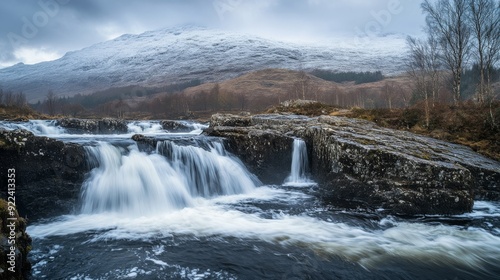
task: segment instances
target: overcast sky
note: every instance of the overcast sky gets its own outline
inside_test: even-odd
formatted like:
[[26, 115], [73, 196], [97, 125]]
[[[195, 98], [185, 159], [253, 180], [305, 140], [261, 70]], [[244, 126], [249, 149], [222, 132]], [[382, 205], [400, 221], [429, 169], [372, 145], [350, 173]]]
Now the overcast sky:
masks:
[[57, 59], [69, 51], [81, 49], [90, 45], [117, 37], [125, 33], [137, 34], [145, 31], [191, 24], [253, 34], [264, 37], [285, 40], [307, 41], [332, 38], [338, 36], [375, 36], [390, 33], [400, 33], [412, 35], [420, 35], [424, 19], [421, 12], [419, 0], [22, 0], [0, 0], [0, 68], [21, 62], [31, 64], [43, 61]]

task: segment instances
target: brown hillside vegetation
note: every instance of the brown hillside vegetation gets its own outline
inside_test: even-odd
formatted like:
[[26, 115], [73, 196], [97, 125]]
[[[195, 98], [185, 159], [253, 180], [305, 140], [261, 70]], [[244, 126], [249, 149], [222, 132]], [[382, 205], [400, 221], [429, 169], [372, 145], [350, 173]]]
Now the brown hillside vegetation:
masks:
[[[163, 88], [152, 88], [134, 87], [110, 89], [103, 92], [71, 99], [62, 99], [56, 103], [55, 114], [72, 114], [79, 117], [157, 118], [206, 118], [217, 112], [232, 112], [247, 111], [255, 113], [261, 112], [286, 100], [301, 99], [315, 100], [326, 104], [348, 108], [352, 107], [371, 108], [395, 108], [408, 106], [411, 94], [410, 79], [404, 76], [389, 77], [377, 82], [358, 84], [354, 81], [338, 83], [325, 80], [305, 72], [281, 69], [268, 69], [248, 73], [236, 78], [217, 83], [209, 83], [186, 87], [187, 84], [177, 84], [167, 85]], [[49, 113], [45, 102], [36, 108]], [[81, 110], [73, 110], [72, 107], [77, 107]], [[349, 78], [357, 79], [355, 74]]]
[[45, 119], [48, 117], [35, 111], [29, 107], [27, 106], [20, 107], [14, 106], [10, 106], [0, 105], [0, 120], [23, 121], [25, 121], [31, 119]]
[[[248, 73], [237, 78], [218, 83], [208, 83], [186, 89], [180, 94], [187, 102], [191, 111], [197, 111], [244, 110], [254, 112], [260, 112], [285, 100], [300, 99], [306, 99], [315, 100], [326, 104], [344, 107], [365, 107], [369, 108], [398, 107], [404, 107], [409, 104], [411, 92], [409, 85], [411, 80], [406, 76], [390, 77], [378, 82], [359, 84], [353, 82], [337, 83], [324, 80], [303, 72], [281, 69], [268, 69]], [[166, 94], [157, 95], [158, 99], [168, 98]], [[192, 101], [198, 101], [203, 107]]]
[[[218, 85], [221, 93], [232, 96], [242, 96], [246, 98], [250, 104], [257, 103], [256, 106], [248, 106], [254, 110], [261, 110], [271, 105], [279, 104], [281, 101], [302, 98], [314, 100], [334, 105], [345, 106], [364, 105], [366, 102], [375, 104], [374, 99], [382, 95], [387, 94], [388, 89], [384, 89], [387, 85], [391, 85], [394, 92], [390, 92], [400, 103], [404, 103], [405, 95], [400, 93], [410, 91], [408, 85], [410, 81], [408, 77], [404, 76], [386, 78], [382, 81], [362, 84], [354, 84], [353, 82], [337, 83], [324, 80], [303, 72], [284, 69], [267, 69], [249, 73], [236, 78], [222, 82], [217, 84], [209, 83], [187, 89], [183, 92], [190, 97], [202, 94], [209, 94], [211, 90]], [[264, 102], [267, 98], [269, 102]], [[399, 90], [398, 94], [395, 90]]]

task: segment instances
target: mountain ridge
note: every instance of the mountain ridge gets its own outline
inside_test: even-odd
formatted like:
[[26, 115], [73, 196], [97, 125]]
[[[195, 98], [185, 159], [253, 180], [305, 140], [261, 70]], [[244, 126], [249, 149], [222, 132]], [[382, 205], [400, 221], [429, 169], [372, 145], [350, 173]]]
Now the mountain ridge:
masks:
[[149, 31], [136, 35], [128, 34], [75, 51], [69, 52], [59, 59], [32, 65], [19, 64], [6, 68], [0, 69], [0, 85], [4, 90], [23, 91], [30, 102], [43, 99], [48, 91], [52, 90], [58, 96], [72, 96], [79, 93], [86, 94], [112, 87], [135, 85], [146, 86], [158, 86], [167, 84], [197, 80], [204, 82], [214, 82], [226, 80], [253, 71], [269, 68], [301, 69], [308, 70], [319, 68], [337, 71], [373, 71], [380, 70], [387, 74], [396, 74], [402, 72], [404, 52], [404, 40], [396, 36], [373, 38], [369, 41], [343, 40], [333, 40], [333, 45], [287, 43], [249, 35], [191, 26], [171, 28]]

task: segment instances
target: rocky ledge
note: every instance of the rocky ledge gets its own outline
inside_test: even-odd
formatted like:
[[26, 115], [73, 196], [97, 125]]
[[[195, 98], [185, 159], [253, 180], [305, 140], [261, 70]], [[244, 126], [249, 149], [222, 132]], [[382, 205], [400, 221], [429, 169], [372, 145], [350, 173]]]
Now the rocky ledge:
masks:
[[[21, 130], [7, 131], [0, 128], [0, 178], [7, 178], [8, 169], [15, 169], [16, 199], [18, 210], [23, 217], [33, 219], [69, 213], [77, 203], [81, 185], [89, 168], [86, 163], [84, 148], [76, 144], [66, 143], [45, 137], [38, 137], [27, 131]], [[1, 198], [7, 194], [7, 185], [2, 184]]]
[[97, 120], [91, 119], [66, 118], [57, 120], [57, 125], [58, 125], [66, 129], [70, 132], [80, 133], [101, 134], [126, 133], [128, 130], [127, 121], [121, 119], [117, 119], [107, 118]]
[[289, 171], [293, 138], [300, 137], [307, 142], [312, 175], [319, 182], [322, 197], [326, 202], [340, 207], [377, 209], [382, 208], [394, 214], [457, 214], [471, 211], [474, 199], [500, 200], [500, 163], [480, 155], [466, 147], [408, 133], [379, 127], [371, 122], [341, 117], [325, 116], [311, 118], [293, 115], [271, 115], [241, 116], [216, 114], [212, 117], [211, 126], [205, 131], [205, 135], [226, 137], [229, 150], [239, 156], [246, 165], [266, 183], [278, 183], [275, 178], [284, 179]]

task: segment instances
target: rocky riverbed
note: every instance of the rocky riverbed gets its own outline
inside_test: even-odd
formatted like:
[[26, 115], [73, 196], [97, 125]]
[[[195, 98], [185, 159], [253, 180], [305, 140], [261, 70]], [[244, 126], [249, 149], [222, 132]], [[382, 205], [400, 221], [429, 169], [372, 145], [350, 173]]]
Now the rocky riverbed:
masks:
[[[132, 230], [141, 229], [137, 236], [158, 232], [182, 234], [191, 226], [197, 239], [192, 247], [178, 247], [180, 252], [193, 252], [192, 248], [200, 248], [198, 236], [236, 236], [235, 252], [253, 252], [241, 246], [240, 238], [255, 237], [273, 243], [282, 239], [285, 245], [298, 244], [302, 251], [305, 245], [332, 253], [356, 262], [360, 256], [379, 256], [387, 244], [392, 246], [387, 255], [409, 244], [390, 237], [396, 230], [401, 237], [416, 231], [427, 242], [416, 244], [414, 251], [399, 252], [409, 258], [426, 252], [437, 261], [449, 256], [453, 261], [444, 265], [447, 271], [456, 261], [467, 260], [461, 253], [476, 256], [479, 264], [486, 263], [490, 270], [485, 270], [487, 275], [497, 275], [498, 224], [496, 202], [477, 201], [471, 214], [435, 218], [438, 222], [466, 223], [463, 229], [443, 224], [421, 224], [419, 214], [459, 214], [472, 211], [474, 200], [499, 200], [500, 163], [482, 156], [465, 147], [400, 131], [381, 128], [370, 122], [340, 117], [324, 116], [311, 118], [302, 116], [273, 114], [252, 116], [214, 115], [203, 137], [198, 126], [195, 132], [169, 134], [172, 131], [189, 131], [196, 127], [184, 122], [129, 122], [122, 120], [82, 120], [74, 119], [16, 124], [0, 130], [0, 178], [7, 178], [8, 169], [16, 169], [16, 200], [19, 212], [16, 236], [21, 237], [16, 258], [23, 271], [30, 269], [25, 257], [31, 248], [30, 239], [25, 230], [27, 221], [35, 222], [28, 229], [37, 248], [31, 255], [35, 275], [74, 275], [90, 271], [94, 264], [102, 262], [97, 251], [106, 247], [98, 243], [91, 251], [86, 247], [108, 231], [128, 232], [121, 223], [109, 227], [117, 216], [80, 210], [84, 181], [95, 187], [116, 186], [113, 191], [86, 198], [88, 203], [121, 201], [128, 207], [118, 207], [128, 219], [140, 210], [151, 208], [152, 222], [147, 232], [142, 229], [143, 215], [132, 222]], [[214, 199], [210, 194], [200, 198], [207, 203], [176, 208], [169, 213], [171, 220], [165, 220], [163, 206], [178, 204], [161, 201], [151, 207], [158, 197], [138, 198], [135, 186], [145, 184], [143, 190], [173, 191], [176, 178], [191, 178], [188, 171], [194, 170], [202, 175], [186, 186], [198, 190], [207, 185], [203, 180], [213, 178], [212, 167], [216, 165], [218, 177], [232, 173], [230, 169], [220, 169], [230, 162], [229, 168], [240, 167], [258, 176], [263, 184], [254, 186], [235, 202], [224, 204], [226, 198]], [[283, 181], [289, 173], [295, 142], [306, 143], [310, 174], [317, 186], [287, 186]], [[449, 240], [442, 244], [433, 242], [442, 235], [442, 226], [452, 231], [454, 251], [450, 251]], [[128, 267], [137, 263], [135, 259], [125, 263], [113, 263], [102, 271], [95, 272], [97, 276], [107, 275], [121, 265]], [[76, 256], [85, 261], [82, 267], [73, 267], [64, 262]], [[213, 247], [221, 244], [211, 244], [204, 252], [194, 254], [212, 260]], [[113, 259], [114, 252], [124, 244], [110, 240], [112, 250], [106, 258]], [[353, 232], [362, 240], [377, 240], [372, 250], [368, 244], [358, 244]], [[164, 175], [187, 162], [192, 163], [191, 168]], [[259, 254], [276, 258], [265, 262], [274, 264], [278, 255], [271, 251]], [[399, 225], [390, 214], [407, 215]], [[152, 175], [165, 179], [150, 181], [133, 181], [139, 178], [149, 179]], [[139, 251], [147, 247], [133, 243], [125, 245]], [[58, 140], [40, 135], [40, 131], [52, 132]], [[130, 199], [115, 200], [121, 193], [131, 194]], [[112, 177], [100, 186], [101, 175]], [[352, 253], [342, 254], [344, 248], [353, 248]], [[176, 255], [164, 263], [177, 261], [180, 256]], [[318, 238], [318, 232], [326, 233], [327, 239]], [[53, 262], [44, 262], [49, 256], [58, 258]], [[235, 182], [247, 177], [233, 175]], [[6, 185], [2, 184], [2, 198], [6, 193]], [[2, 257], [10, 248], [2, 246]], [[99, 155], [101, 162], [93, 160], [92, 155]], [[30, 128], [34, 133], [12, 127]], [[231, 188], [232, 184], [224, 184], [223, 190]], [[406, 227], [414, 222], [420, 228]], [[339, 248], [329, 248], [330, 244], [339, 244]], [[100, 163], [102, 168], [89, 172]], [[231, 226], [221, 231], [221, 224]], [[324, 206], [321, 202], [332, 205], [333, 209]], [[192, 214], [186, 224], [186, 213]], [[463, 241], [480, 240], [477, 244]], [[128, 240], [131, 235], [126, 232], [124, 239]], [[1, 232], [6, 235], [5, 222]], [[163, 235], [157, 241], [169, 239]], [[189, 254], [182, 259], [194, 259]], [[347, 212], [344, 208], [360, 210]], [[96, 223], [101, 215], [107, 217]], [[480, 235], [470, 239], [471, 233]], [[281, 266], [287, 270], [290, 263]], [[157, 274], [165, 275], [163, 268]], [[196, 264], [206, 264], [205, 259]], [[0, 218], [6, 220], [4, 212]], [[248, 256], [244, 260], [255, 260]], [[233, 224], [237, 220], [242, 224]]]
[[[228, 150], [238, 156], [250, 170], [265, 183], [278, 184], [287, 176], [291, 159], [293, 138], [302, 138], [307, 144], [312, 177], [319, 183], [323, 199], [328, 203], [342, 207], [372, 209], [382, 208], [393, 213], [402, 214], [457, 214], [471, 211], [474, 199], [489, 200], [500, 200], [500, 163], [482, 156], [465, 147], [405, 132], [382, 128], [371, 122], [341, 117], [325, 116], [311, 118], [302, 116], [277, 114], [248, 116], [226, 115], [217, 114], [212, 117], [210, 127], [203, 132], [209, 136], [225, 138]], [[5, 168], [16, 168], [22, 176], [19, 182], [23, 187], [18, 191], [20, 212], [32, 219], [69, 212], [77, 202], [81, 184], [90, 168], [86, 163], [84, 148], [80, 145], [37, 136], [23, 130], [1, 130], [0, 135], [0, 154], [2, 161], [0, 175], [5, 178]], [[127, 121], [108, 119], [100, 121], [72, 119], [57, 120], [58, 125], [81, 132], [92, 132], [109, 133], [126, 130]], [[155, 146], [156, 140], [136, 134], [133, 138], [140, 145]], [[162, 127], [177, 128], [183, 123], [163, 122]]]
[[227, 138], [229, 150], [239, 156], [251, 170], [264, 180], [271, 174], [282, 172], [282, 165], [288, 162], [293, 138], [299, 137], [305, 140], [308, 146], [313, 177], [320, 183], [324, 200], [334, 205], [355, 208], [373, 209], [382, 208], [395, 214], [457, 214], [471, 211], [474, 199], [485, 199], [496, 200], [500, 199], [500, 163], [480, 155], [465, 147], [405, 132], [382, 128], [371, 122], [341, 117], [325, 116], [311, 118], [293, 115], [270, 115], [242, 116], [217, 114], [212, 117], [210, 128], [205, 131], [207, 135]]

